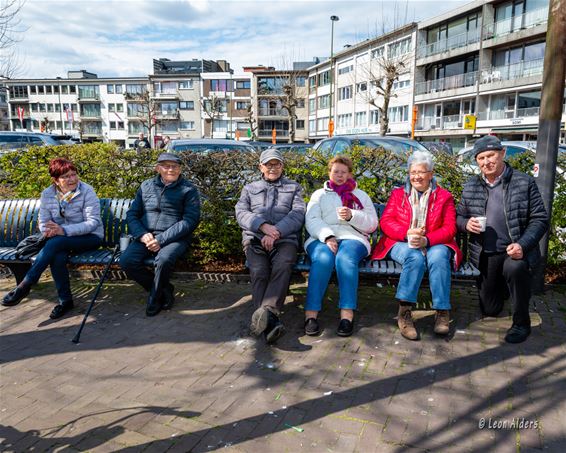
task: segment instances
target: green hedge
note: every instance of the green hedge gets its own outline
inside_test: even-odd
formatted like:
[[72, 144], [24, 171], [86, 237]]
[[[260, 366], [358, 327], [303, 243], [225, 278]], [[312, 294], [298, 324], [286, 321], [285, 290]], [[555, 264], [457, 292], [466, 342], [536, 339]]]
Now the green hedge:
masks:
[[[49, 160], [55, 157], [67, 157], [77, 165], [82, 179], [93, 186], [100, 197], [133, 198], [140, 183], [154, 174], [154, 164], [159, 151], [151, 150], [141, 153], [131, 150], [123, 150], [112, 144], [93, 144], [52, 147], [33, 147], [22, 153], [16, 152], [3, 155], [0, 159], [0, 197], [9, 198], [38, 197], [43, 189], [51, 183], [47, 170]], [[242, 261], [241, 232], [234, 218], [234, 206], [244, 184], [259, 178], [258, 155], [254, 153], [208, 154], [185, 154], [181, 156], [185, 163], [185, 176], [196, 184], [202, 196], [203, 216], [195, 236], [192, 259], [201, 264], [232, 259]], [[375, 202], [385, 203], [394, 187], [406, 177], [406, 156], [399, 156], [381, 149], [373, 150], [355, 147], [350, 154], [355, 164], [355, 174], [359, 187], [367, 192]], [[304, 187], [306, 199], [327, 180], [327, 164], [330, 157], [312, 150], [306, 154], [290, 153], [286, 155], [286, 174]], [[562, 173], [557, 176], [549, 250], [549, 260], [553, 265], [566, 261], [566, 175]], [[464, 182], [470, 177], [459, 165], [454, 156], [439, 153], [436, 158], [436, 175], [442, 186], [451, 191], [458, 202]], [[510, 160], [513, 167], [529, 173], [533, 166], [532, 156], [524, 154]], [[566, 158], [559, 155], [559, 167], [566, 170]]]

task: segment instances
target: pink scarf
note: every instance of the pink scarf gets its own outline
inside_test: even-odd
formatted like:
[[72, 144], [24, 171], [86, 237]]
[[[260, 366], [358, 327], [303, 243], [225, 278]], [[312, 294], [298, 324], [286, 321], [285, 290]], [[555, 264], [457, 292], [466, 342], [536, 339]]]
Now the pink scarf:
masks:
[[341, 197], [342, 205], [351, 209], [363, 209], [363, 206], [359, 199], [353, 194], [353, 191], [356, 187], [356, 182], [352, 179], [348, 179], [345, 183], [341, 185], [337, 185], [330, 180], [328, 186]]

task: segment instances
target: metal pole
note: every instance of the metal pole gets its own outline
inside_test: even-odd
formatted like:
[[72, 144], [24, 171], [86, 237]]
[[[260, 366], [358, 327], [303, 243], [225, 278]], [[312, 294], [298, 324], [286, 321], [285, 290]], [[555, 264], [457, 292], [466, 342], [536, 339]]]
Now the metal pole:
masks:
[[[538, 166], [538, 177], [536, 170], [537, 183], [550, 219], [552, 215], [552, 206], [553, 202], [561, 118], [564, 95], [566, 70], [566, 0], [550, 0], [543, 73], [543, 77], [536, 156], [535, 161]], [[544, 289], [544, 274], [548, 256], [548, 231], [539, 243], [542, 259], [534, 274], [533, 283], [533, 292], [542, 293]]]
[[334, 70], [333, 47], [334, 22], [339, 20], [338, 16], [334, 15], [330, 17], [331, 23], [331, 41], [330, 64], [330, 100], [329, 117], [328, 130], [330, 138], [333, 135], [334, 125], [332, 114], [332, 108], [334, 100]]
[[61, 94], [61, 82], [60, 77], [57, 77], [58, 81], [58, 96], [59, 108], [61, 127], [61, 134], [65, 133], [64, 132], [64, 124], [62, 114]]

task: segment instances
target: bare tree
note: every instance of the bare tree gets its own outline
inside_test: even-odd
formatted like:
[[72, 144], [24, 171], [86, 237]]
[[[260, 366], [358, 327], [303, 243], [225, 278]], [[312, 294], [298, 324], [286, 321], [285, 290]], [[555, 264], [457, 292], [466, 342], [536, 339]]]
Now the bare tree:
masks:
[[372, 106], [376, 108], [379, 113], [379, 117], [380, 135], [384, 136], [388, 132], [389, 126], [389, 119], [388, 110], [391, 99], [398, 97], [393, 91], [393, 83], [398, 80], [400, 75], [404, 74], [410, 71], [410, 54], [406, 53], [400, 56], [392, 57], [382, 56], [372, 59], [368, 65], [361, 68], [362, 79], [367, 81], [369, 86], [364, 90], [359, 90], [359, 96]]
[[20, 63], [17, 52], [15, 48], [20, 39], [20, 35], [23, 31], [20, 27], [20, 22], [18, 16], [23, 6], [23, 0], [2, 0], [0, 3], [0, 75], [7, 77], [13, 77], [16, 72], [20, 69]]
[[247, 121], [250, 125], [251, 139], [253, 141], [257, 140], [257, 134], [258, 126], [255, 114], [254, 113], [253, 106], [253, 102], [250, 102], [250, 103], [247, 108]]
[[214, 121], [220, 117], [225, 110], [226, 105], [224, 99], [220, 98], [213, 94], [207, 98], [200, 101], [203, 111], [207, 117], [206, 119], [210, 124], [210, 138], [213, 138], [214, 126]]
[[149, 141], [151, 143], [154, 136], [154, 130], [158, 123], [157, 115], [159, 111], [159, 102], [153, 98], [148, 90], [145, 90], [140, 93], [126, 93], [125, 97], [128, 102], [128, 116], [141, 123], [145, 131], [147, 131]]

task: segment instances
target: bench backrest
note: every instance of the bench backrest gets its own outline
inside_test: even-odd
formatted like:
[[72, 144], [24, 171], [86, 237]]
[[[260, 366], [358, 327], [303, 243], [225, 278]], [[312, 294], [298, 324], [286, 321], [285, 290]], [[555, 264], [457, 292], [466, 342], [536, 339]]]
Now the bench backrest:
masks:
[[[21, 240], [37, 231], [39, 210], [40, 203], [38, 199], [20, 199], [18, 200], [0, 200], [0, 247], [15, 247]], [[112, 247], [119, 243], [120, 234], [127, 233], [126, 217], [126, 213], [130, 206], [132, 200], [128, 199], [100, 199], [102, 220], [104, 227], [104, 235], [103, 246], [108, 247]]]

